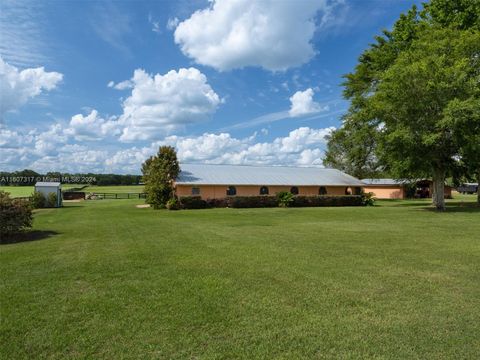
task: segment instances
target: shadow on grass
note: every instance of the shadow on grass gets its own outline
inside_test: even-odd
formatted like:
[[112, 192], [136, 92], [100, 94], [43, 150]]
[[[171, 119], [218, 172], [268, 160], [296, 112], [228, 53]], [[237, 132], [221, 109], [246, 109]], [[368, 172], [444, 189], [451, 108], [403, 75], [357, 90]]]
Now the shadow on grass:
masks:
[[46, 239], [58, 234], [60, 233], [53, 231], [35, 230], [33, 231], [28, 231], [21, 233], [13, 235], [7, 236], [2, 236], [0, 243], [2, 245], [18, 243], [25, 242], [36, 241]]
[[[393, 200], [381, 200], [381, 202], [374, 205], [382, 207], [399, 207], [416, 209], [421, 210], [436, 211], [431, 202], [432, 201], [418, 200]], [[480, 207], [477, 203], [473, 201], [451, 200], [446, 200], [446, 212], [458, 212], [473, 213], [480, 212]]]
[[[422, 207], [417, 206], [416, 204], [411, 206], [415, 210], [428, 211], [432, 212], [445, 213], [480, 213], [480, 207], [476, 203], [470, 202], [446, 202], [446, 209], [444, 212], [438, 211], [430, 204], [426, 204]], [[401, 205], [407, 207], [409, 205]]]

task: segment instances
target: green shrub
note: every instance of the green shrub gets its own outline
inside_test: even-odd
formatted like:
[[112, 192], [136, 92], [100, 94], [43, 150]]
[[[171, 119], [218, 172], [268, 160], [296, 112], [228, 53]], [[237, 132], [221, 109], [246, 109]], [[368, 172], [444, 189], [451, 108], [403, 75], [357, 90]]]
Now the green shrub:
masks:
[[206, 202], [208, 208], [226, 208], [230, 206], [230, 201], [231, 197], [228, 197], [224, 198], [219, 198], [211, 199], [207, 199]]
[[181, 208], [186, 209], [204, 209], [208, 207], [208, 203], [199, 196], [184, 196], [179, 198], [180, 204], [181, 204]]
[[177, 198], [176, 197], [172, 197], [174, 198], [169, 199], [166, 204], [166, 208], [169, 210], [179, 210], [180, 208], [180, 204]]
[[32, 194], [31, 199], [31, 204], [34, 209], [44, 208], [46, 204], [46, 200], [45, 196], [41, 193], [36, 191]]
[[278, 206], [283, 207], [289, 207], [290, 205], [294, 200], [294, 195], [290, 192], [286, 191], [282, 191], [278, 193], [277, 192], [276, 197], [278, 202]]
[[374, 193], [370, 192], [368, 193], [362, 192], [361, 196], [362, 198], [362, 204], [365, 206], [373, 206], [375, 202]]
[[32, 210], [28, 201], [20, 199], [11, 199], [8, 192], [0, 191], [0, 237], [3, 241], [4, 236], [5, 237], [16, 234], [32, 226]]
[[324, 207], [333, 206], [361, 206], [363, 205], [361, 196], [357, 195], [330, 196], [327, 195], [321, 195], [317, 196], [295, 196], [291, 205], [293, 207], [319, 207], [326, 206]]
[[261, 208], [282, 206], [279, 197], [285, 200], [290, 207], [310, 207], [333, 206], [360, 206], [364, 205], [362, 196], [358, 195], [332, 196], [295, 196], [289, 192], [285, 192], [290, 195], [283, 195], [279, 193], [275, 196], [230, 196], [223, 198], [203, 200], [200, 196], [184, 196], [179, 198], [180, 208], [187, 209], [222, 208], [228, 207], [235, 208]]
[[57, 197], [56, 193], [50, 192], [47, 197], [46, 202], [46, 207], [52, 208], [57, 206]]
[[228, 201], [229, 201], [229, 207], [236, 208], [255, 208], [274, 207], [278, 207], [278, 202], [276, 197], [272, 196], [237, 196], [233, 197], [230, 197]]

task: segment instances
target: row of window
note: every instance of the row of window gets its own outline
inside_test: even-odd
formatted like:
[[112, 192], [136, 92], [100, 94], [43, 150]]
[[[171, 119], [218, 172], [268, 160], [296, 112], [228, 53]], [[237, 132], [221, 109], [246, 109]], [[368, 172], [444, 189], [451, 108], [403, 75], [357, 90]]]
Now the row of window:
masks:
[[[226, 195], [229, 196], [235, 196], [237, 192], [235, 186], [229, 186], [226, 191]], [[269, 195], [269, 188], [266, 186], [261, 186], [259, 192], [260, 195]], [[320, 186], [318, 192], [319, 195], [327, 195], [327, 191], [326, 187], [322, 186]], [[290, 192], [295, 195], [299, 195], [299, 191], [298, 187], [295, 186], [291, 187]], [[192, 190], [192, 195], [200, 195], [200, 188], [198, 187], [193, 187]], [[347, 195], [351, 195], [352, 193], [352, 189], [346, 186], [345, 190], [345, 194]], [[355, 194], [359, 194], [361, 190], [360, 188], [354, 188], [354, 190]]]

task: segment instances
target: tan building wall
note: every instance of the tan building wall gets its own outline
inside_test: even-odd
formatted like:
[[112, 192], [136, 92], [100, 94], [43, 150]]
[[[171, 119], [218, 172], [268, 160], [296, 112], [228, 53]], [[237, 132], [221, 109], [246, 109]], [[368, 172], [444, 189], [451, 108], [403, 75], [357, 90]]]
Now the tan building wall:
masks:
[[[372, 192], [376, 198], [381, 199], [405, 199], [407, 195], [404, 186], [374, 186], [370, 185], [363, 188], [366, 193]], [[445, 186], [444, 194], [446, 198], [452, 198], [452, 188], [448, 186]], [[429, 186], [430, 198], [433, 191], [433, 186]]]
[[[215, 186], [211, 185], [200, 185], [196, 186], [186, 185], [176, 185], [176, 192], [177, 196], [192, 196], [192, 188], [195, 187], [200, 189], [200, 196], [204, 199], [223, 198], [227, 196], [226, 193], [228, 186], [218, 185]], [[236, 187], [236, 196], [256, 196], [260, 195], [260, 190], [261, 186], [240, 185]], [[298, 186], [299, 191], [299, 195], [319, 195], [319, 186]], [[327, 195], [345, 195], [345, 191], [346, 187], [341, 186], [341, 187], [326, 186]], [[269, 195], [273, 196], [280, 191], [290, 191], [291, 186], [267, 186], [269, 190]]]
[[406, 195], [405, 190], [403, 186], [365, 186], [364, 189], [365, 193], [373, 193], [376, 198], [381, 199], [404, 199]]

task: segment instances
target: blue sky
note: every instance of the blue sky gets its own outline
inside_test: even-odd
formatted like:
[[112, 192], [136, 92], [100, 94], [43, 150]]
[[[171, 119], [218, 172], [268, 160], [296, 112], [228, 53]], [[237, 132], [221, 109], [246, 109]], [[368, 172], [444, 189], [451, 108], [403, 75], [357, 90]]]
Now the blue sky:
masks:
[[32, 169], [43, 171], [139, 173], [141, 162], [163, 144], [176, 146], [181, 162], [320, 166], [325, 148], [325, 135], [341, 125], [341, 116], [349, 105], [342, 97], [342, 76], [353, 69], [359, 55], [382, 29], [390, 28], [401, 13], [409, 9], [416, 1], [354, 0], [171, 1], [6, 1], [0, 5], [0, 111], [0, 170]]

